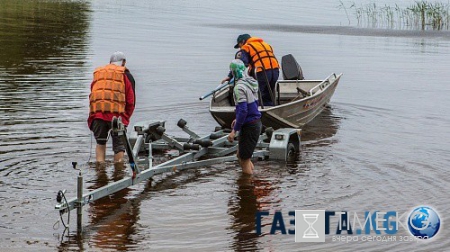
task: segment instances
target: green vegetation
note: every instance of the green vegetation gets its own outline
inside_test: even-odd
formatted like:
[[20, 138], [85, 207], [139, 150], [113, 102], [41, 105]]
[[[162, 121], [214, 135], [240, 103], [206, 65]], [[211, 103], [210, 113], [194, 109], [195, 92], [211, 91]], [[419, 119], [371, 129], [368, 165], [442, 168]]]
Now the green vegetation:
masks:
[[364, 6], [357, 6], [354, 2], [348, 7], [340, 0], [339, 8], [344, 9], [350, 24], [350, 19], [348, 14], [349, 10], [353, 11], [357, 21], [358, 26], [363, 26], [377, 28], [406, 29], [419, 29], [424, 30], [429, 29], [438, 30], [449, 29], [450, 17], [450, 3], [433, 3], [422, 0], [423, 1], [416, 1], [415, 4], [405, 8], [401, 8], [396, 3], [394, 7], [387, 5], [379, 6], [375, 3], [368, 4]]

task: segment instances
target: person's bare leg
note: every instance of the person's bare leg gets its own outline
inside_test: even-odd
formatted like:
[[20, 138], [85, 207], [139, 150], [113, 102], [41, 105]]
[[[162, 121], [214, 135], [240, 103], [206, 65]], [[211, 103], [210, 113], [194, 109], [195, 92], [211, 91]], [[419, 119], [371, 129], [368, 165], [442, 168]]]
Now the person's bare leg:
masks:
[[123, 162], [124, 152], [122, 151], [119, 152], [114, 155], [114, 162]]
[[239, 157], [238, 160], [239, 166], [243, 167], [242, 166], [242, 161]]
[[106, 145], [101, 145], [97, 144], [96, 147], [96, 161], [99, 162], [105, 162], [106, 150]]
[[242, 172], [246, 174], [253, 174], [253, 162], [252, 164], [251, 159], [246, 159], [244, 160], [240, 160], [240, 164], [242, 169]]

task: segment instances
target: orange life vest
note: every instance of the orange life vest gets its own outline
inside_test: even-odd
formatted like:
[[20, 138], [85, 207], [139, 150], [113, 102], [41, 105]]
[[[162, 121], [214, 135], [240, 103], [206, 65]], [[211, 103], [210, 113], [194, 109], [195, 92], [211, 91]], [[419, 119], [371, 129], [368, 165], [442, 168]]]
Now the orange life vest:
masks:
[[90, 113], [100, 112], [123, 113], [125, 112], [126, 99], [125, 88], [125, 81], [124, 77], [125, 67], [111, 64], [105, 66], [97, 68], [94, 72], [94, 78], [91, 93], [89, 97], [90, 99]]
[[253, 69], [257, 68], [257, 72], [264, 70], [275, 69], [279, 68], [279, 64], [274, 54], [271, 46], [265, 42], [260, 38], [254, 37], [250, 37], [246, 42], [246, 43], [240, 48], [250, 54], [251, 62]]

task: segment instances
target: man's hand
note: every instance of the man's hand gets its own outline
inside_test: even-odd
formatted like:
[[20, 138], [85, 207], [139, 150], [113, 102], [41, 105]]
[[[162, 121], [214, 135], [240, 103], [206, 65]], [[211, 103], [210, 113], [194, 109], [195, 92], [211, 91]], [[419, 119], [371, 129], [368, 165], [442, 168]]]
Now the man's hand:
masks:
[[230, 143], [232, 143], [234, 140], [235, 136], [235, 132], [233, 129], [229, 134], [227, 138]]
[[222, 84], [230, 80], [230, 79], [231, 78], [227, 77], [221, 81], [221, 85]]

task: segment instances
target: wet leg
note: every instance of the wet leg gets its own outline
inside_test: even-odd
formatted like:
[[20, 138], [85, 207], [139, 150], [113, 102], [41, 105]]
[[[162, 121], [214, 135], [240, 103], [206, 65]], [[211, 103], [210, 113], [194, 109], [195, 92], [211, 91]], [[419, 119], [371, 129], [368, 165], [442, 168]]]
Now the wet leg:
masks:
[[243, 173], [248, 174], [253, 174], [253, 162], [252, 164], [251, 159], [244, 159], [246, 160], [241, 160], [240, 162], [242, 170]]
[[96, 147], [96, 161], [99, 162], [105, 162], [106, 150], [106, 145], [101, 145], [97, 144]]

